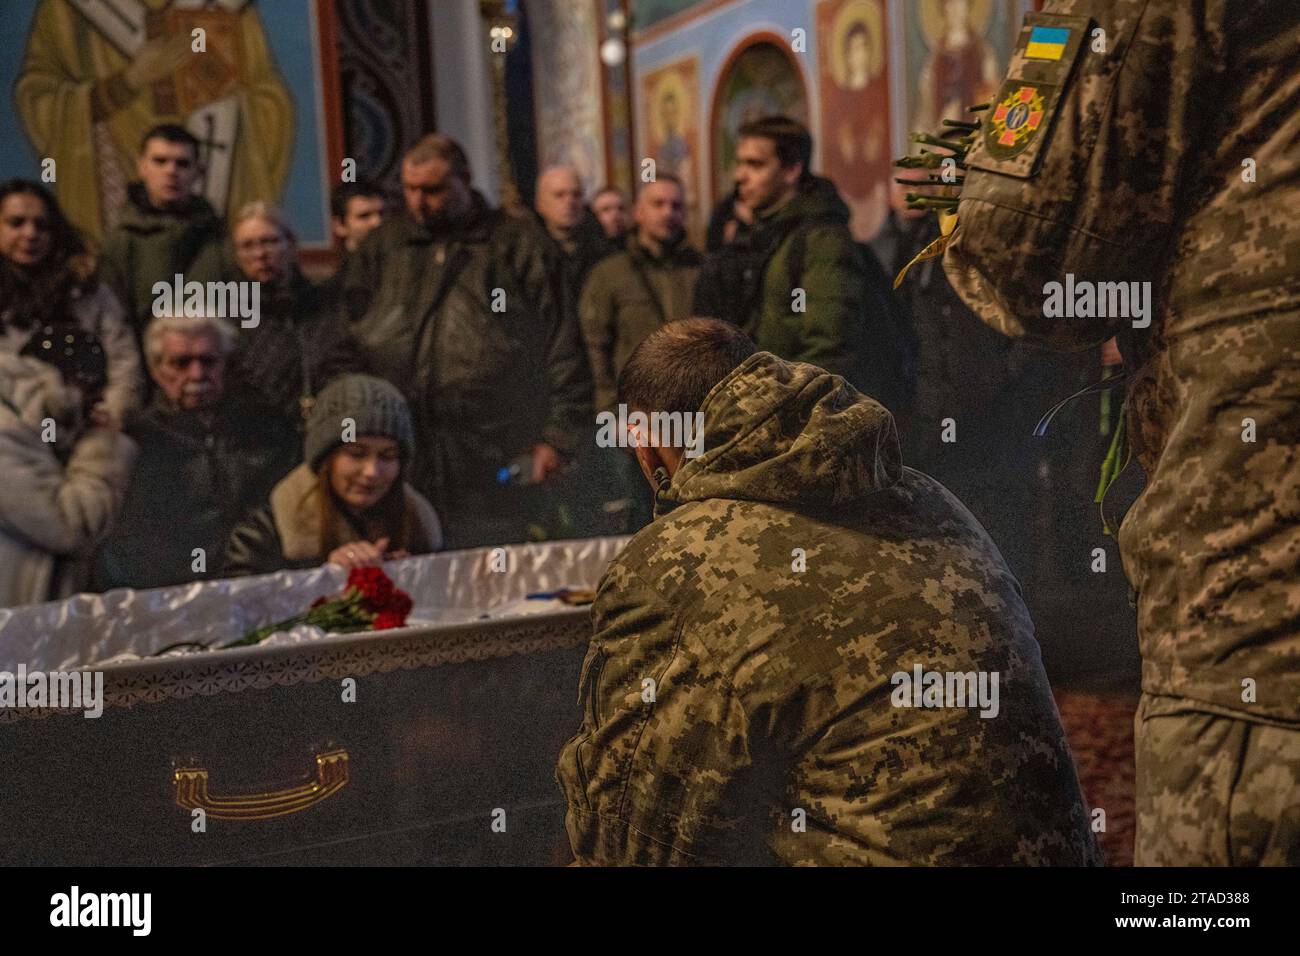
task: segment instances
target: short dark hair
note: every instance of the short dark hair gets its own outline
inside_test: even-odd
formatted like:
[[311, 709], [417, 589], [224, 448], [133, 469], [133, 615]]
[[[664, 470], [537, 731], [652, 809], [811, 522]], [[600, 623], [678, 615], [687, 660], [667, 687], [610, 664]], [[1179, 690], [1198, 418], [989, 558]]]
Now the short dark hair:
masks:
[[792, 118], [782, 115], [770, 115], [744, 123], [738, 130], [738, 138], [761, 137], [774, 141], [776, 154], [782, 166], [789, 167], [801, 162], [804, 179], [809, 176], [813, 149], [813, 139], [807, 127]]
[[437, 133], [429, 133], [424, 136], [405, 152], [402, 161], [416, 165], [423, 165], [435, 159], [439, 159], [450, 164], [453, 173], [468, 183], [471, 178], [469, 162], [466, 154], [460, 144], [449, 136]]
[[153, 126], [145, 133], [140, 142], [140, 155], [145, 152], [148, 142], [154, 139], [159, 139], [176, 144], [183, 144], [189, 146], [196, 161], [200, 158], [200, 142], [188, 129], [175, 123], [164, 123]]
[[631, 409], [645, 412], [674, 411], [692, 414], [700, 410], [708, 393], [757, 349], [753, 341], [735, 325], [711, 318], [692, 318], [668, 323], [649, 335], [634, 351], [620, 374], [618, 388], [620, 400]]
[[607, 193], [613, 193], [623, 198], [623, 191], [616, 186], [607, 184], [595, 191], [592, 195], [592, 201]]
[[686, 189], [685, 184], [682, 178], [674, 173], [670, 172], [662, 172], [656, 171], [655, 178], [648, 182], [642, 183], [642, 190], [647, 186], [654, 182], [669, 182], [675, 184], [685, 195]]
[[340, 183], [332, 189], [330, 204], [332, 218], [344, 219], [347, 212], [348, 203], [354, 198], [362, 197], [387, 199], [387, 194], [377, 182], [366, 179], [353, 182]]

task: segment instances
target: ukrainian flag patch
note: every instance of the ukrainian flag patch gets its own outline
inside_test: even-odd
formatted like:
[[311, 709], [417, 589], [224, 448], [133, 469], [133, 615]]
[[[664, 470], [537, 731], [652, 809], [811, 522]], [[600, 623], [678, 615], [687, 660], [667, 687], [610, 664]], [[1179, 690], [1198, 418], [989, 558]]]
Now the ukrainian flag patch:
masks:
[[1090, 34], [1091, 19], [1085, 16], [1048, 13], [1031, 13], [1026, 16], [1009, 64], [1007, 77], [984, 115], [980, 137], [966, 159], [969, 167], [1025, 179], [1033, 177], [1053, 133], [1054, 117], [1071, 84], [1071, 76], [1079, 71], [1086, 39]]
[[1025, 52], [1027, 58], [1045, 60], [1058, 61], [1064, 56], [1069, 40], [1070, 30], [1066, 28], [1039, 26], [1033, 26]]

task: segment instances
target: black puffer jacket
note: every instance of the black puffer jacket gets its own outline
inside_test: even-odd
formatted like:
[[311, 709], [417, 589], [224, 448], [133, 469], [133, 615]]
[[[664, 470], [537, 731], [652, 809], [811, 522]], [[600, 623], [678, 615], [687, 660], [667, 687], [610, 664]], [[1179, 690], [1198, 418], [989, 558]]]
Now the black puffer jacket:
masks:
[[416, 418], [418, 458], [411, 480], [432, 500], [439, 513], [461, 511], [493, 493], [497, 469], [542, 440], [568, 453], [575, 448], [579, 431], [591, 424], [591, 377], [574, 311], [566, 306], [562, 271], [553, 251], [533, 225], [490, 208], [476, 192], [472, 212], [458, 228], [432, 231], [403, 215], [374, 230], [350, 258], [342, 292], [348, 332], [340, 350], [345, 362], [330, 361], [329, 368], [364, 372], [386, 378], [404, 393]]
[[332, 352], [341, 333], [341, 323], [336, 313], [330, 311], [328, 298], [297, 270], [278, 289], [262, 284], [259, 322], [254, 328], [238, 329], [235, 349], [230, 359], [228, 374], [232, 380], [301, 429], [307, 403], [326, 383], [328, 374], [321, 365]]

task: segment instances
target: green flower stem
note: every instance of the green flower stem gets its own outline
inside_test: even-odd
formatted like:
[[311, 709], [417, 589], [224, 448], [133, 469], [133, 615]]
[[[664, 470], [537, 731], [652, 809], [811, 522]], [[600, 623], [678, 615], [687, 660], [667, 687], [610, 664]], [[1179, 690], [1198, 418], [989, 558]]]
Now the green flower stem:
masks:
[[306, 623], [327, 632], [344, 633], [366, 630], [371, 627], [376, 615], [365, 609], [363, 596], [357, 588], [349, 587], [342, 597], [331, 600], [310, 609], [305, 613], [271, 624], [257, 628], [240, 640], [221, 646], [221, 649], [258, 644], [272, 634]]

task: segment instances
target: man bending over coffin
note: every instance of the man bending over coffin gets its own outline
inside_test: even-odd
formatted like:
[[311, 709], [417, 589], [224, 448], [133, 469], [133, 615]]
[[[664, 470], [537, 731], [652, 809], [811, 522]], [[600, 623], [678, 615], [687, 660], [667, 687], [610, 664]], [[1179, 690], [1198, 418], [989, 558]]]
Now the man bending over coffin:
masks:
[[[582, 864], [1095, 864], [1098, 858], [1074, 768], [1019, 589], [991, 540], [960, 502], [935, 481], [902, 465], [891, 413], [835, 375], [759, 351], [741, 331], [719, 321], [694, 319], [665, 325], [634, 351], [618, 382], [641, 469], [655, 488], [655, 521], [636, 535], [603, 577], [593, 611], [595, 632], [580, 678], [583, 725], [561, 754], [556, 777], [568, 801], [567, 826], [574, 854]], [[688, 412], [678, 431], [682, 447], [645, 445], [667, 420], [640, 422], [635, 412]]]

